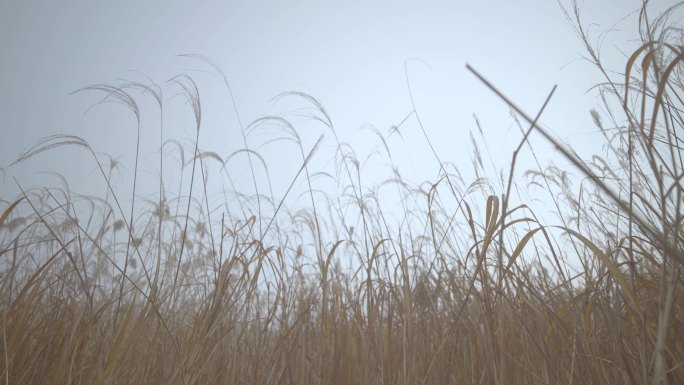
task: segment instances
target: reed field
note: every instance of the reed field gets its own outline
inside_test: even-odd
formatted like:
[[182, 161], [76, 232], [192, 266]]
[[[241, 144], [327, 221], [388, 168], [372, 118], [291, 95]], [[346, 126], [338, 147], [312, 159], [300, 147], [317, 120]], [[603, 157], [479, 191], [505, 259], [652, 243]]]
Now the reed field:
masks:
[[[589, 38], [577, 5], [564, 12], [586, 48], [585, 57], [604, 80], [593, 89], [603, 103], [589, 113], [603, 138], [605, 151], [585, 160], [554, 136], [553, 127], [542, 127], [544, 111], [523, 111], [475, 68], [466, 68], [511, 109], [519, 143], [502, 175], [486, 175], [481, 148], [474, 148], [472, 167], [480, 178], [465, 181], [456, 165], [428, 149], [427, 156], [435, 159], [434, 179], [415, 182], [403, 178], [398, 168], [380, 185], [396, 199], [393, 210], [384, 209], [377, 188], [361, 183], [365, 164], [338, 135], [337, 127], [316, 97], [295, 91], [279, 96], [299, 107], [296, 116], [272, 115], [231, 127], [240, 139], [237, 150], [224, 154], [201, 149], [202, 107], [199, 87], [192, 77], [183, 74], [162, 85], [135, 82], [90, 86], [78, 91], [120, 105], [121, 113], [135, 116], [139, 130], [159, 131], [156, 181], [140, 173], [139, 155], [127, 168], [132, 172], [132, 191], [117, 190], [112, 176], [119, 165], [76, 135], [54, 135], [39, 140], [16, 158], [16, 164], [34, 161], [55, 150], [89, 153], [94, 174], [106, 189], [101, 196], [87, 196], [71, 190], [67, 180], [59, 186], [26, 187], [17, 182], [22, 193], [0, 199], [0, 374], [6, 384], [684, 384], [684, 160], [680, 135], [684, 135], [684, 33], [674, 17], [681, 4], [658, 15], [638, 14], [640, 42], [617, 72], [604, 67], [595, 41]], [[163, 136], [163, 128], [140, 125], [142, 114], [164, 114], [163, 88], [169, 86], [187, 99], [195, 138], [191, 144]], [[286, 142], [295, 151], [297, 170], [283, 191], [271, 188], [267, 161], [256, 138]], [[518, 155], [536, 153], [527, 136], [543, 137], [568, 168], [538, 163], [528, 170], [519, 170]], [[522, 197], [533, 188], [556, 214], [543, 220]], [[298, 123], [302, 119], [317, 125], [325, 135], [304, 141]], [[378, 144], [390, 166], [398, 156], [385, 141], [388, 135], [378, 130]], [[248, 188], [236, 188], [237, 171], [229, 165], [239, 156]], [[324, 146], [333, 147], [329, 168], [316, 168]], [[155, 196], [139, 196], [142, 181], [154, 184]], [[157, 111], [142, 111], [142, 98], [157, 104]], [[220, 195], [207, 186], [220, 181]], [[419, 126], [429, 143], [428, 127]], [[390, 129], [397, 136], [404, 127]], [[554, 103], [552, 90], [546, 103]]]

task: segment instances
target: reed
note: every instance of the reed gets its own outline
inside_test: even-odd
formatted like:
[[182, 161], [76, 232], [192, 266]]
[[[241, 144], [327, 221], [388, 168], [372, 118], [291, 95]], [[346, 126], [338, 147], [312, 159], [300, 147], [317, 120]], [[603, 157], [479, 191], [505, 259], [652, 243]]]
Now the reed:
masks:
[[[224, 155], [201, 149], [202, 112], [197, 82], [185, 75], [177, 76], [167, 85], [185, 95], [194, 115], [196, 137], [190, 145], [164, 138], [164, 102], [161, 86], [136, 82], [84, 88], [125, 106], [135, 115], [141, 133], [138, 98], [152, 97], [160, 111], [159, 179], [154, 198], [142, 199], [134, 186], [126, 207], [111, 179], [117, 162], [106, 163], [83, 138], [59, 134], [42, 139], [16, 159], [19, 163], [64, 146], [89, 153], [107, 189], [104, 197], [80, 196], [67, 187], [25, 189], [0, 209], [0, 301], [2, 332], [0, 372], [8, 384], [684, 384], [683, 232], [682, 90], [682, 33], [670, 19], [678, 4], [653, 20], [644, 9], [639, 18], [643, 43], [626, 61], [623, 75], [606, 70], [585, 32], [577, 5], [565, 12], [587, 49], [587, 58], [606, 79], [595, 88], [604, 103], [590, 114], [605, 139], [605, 153], [584, 161], [540, 123], [545, 105], [535, 113], [520, 110], [513, 101], [475, 69], [467, 67], [517, 113], [515, 121], [523, 135], [499, 184], [483, 178], [466, 183], [455, 166], [432, 152], [438, 164], [438, 178], [417, 183], [402, 178], [388, 140], [402, 131], [402, 123], [386, 132], [374, 131], [393, 173], [376, 187], [361, 184], [365, 163], [339, 138], [330, 115], [313, 96], [292, 92], [278, 98], [301, 106], [294, 114], [263, 117], [246, 126], [238, 124], [243, 143], [239, 149]], [[524, 150], [536, 155], [528, 139], [541, 134], [573, 165], [571, 171], [540, 164], [526, 172], [527, 180], [515, 179], [516, 156]], [[277, 139], [294, 145], [299, 162], [288, 185], [280, 191], [272, 185], [262, 147]], [[559, 221], [545, 224], [521, 198], [524, 189], [537, 189], [547, 195]], [[247, 158], [254, 191], [238, 190], [230, 165], [239, 157]], [[336, 148], [333, 170], [315, 169], [320, 147], [328, 144]], [[391, 190], [397, 203], [391, 212], [380, 204], [385, 190]], [[320, 136], [306, 137], [298, 124], [318, 124]], [[180, 164], [174, 184], [162, 177], [175, 160]], [[473, 164], [479, 176], [486, 172], [477, 147]], [[415, 107], [407, 118], [415, 119], [430, 142]], [[226, 77], [204, 57], [194, 57], [210, 65], [230, 87]], [[211, 182], [221, 186], [221, 196], [212, 195]], [[135, 175], [138, 169], [139, 147], [136, 143]], [[258, 143], [259, 133], [271, 139]]]

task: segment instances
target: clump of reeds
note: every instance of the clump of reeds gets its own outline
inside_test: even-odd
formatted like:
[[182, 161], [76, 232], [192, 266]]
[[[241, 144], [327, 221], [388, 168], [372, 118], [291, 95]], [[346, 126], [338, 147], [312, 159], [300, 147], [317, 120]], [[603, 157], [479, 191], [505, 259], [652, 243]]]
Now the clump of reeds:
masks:
[[[623, 78], [609, 76], [585, 35], [576, 7], [568, 14], [587, 46], [590, 58], [607, 79], [599, 86], [606, 113], [591, 112], [606, 140], [607, 152], [588, 161], [581, 160], [538, 123], [538, 119], [518, 110], [525, 134], [514, 154], [508, 180], [501, 192], [481, 179], [466, 185], [453, 166], [438, 158], [440, 177], [417, 185], [401, 178], [397, 170], [381, 187], [395, 189], [400, 212], [383, 210], [377, 189], [360, 184], [362, 167], [350, 148], [339, 140], [332, 121], [319, 101], [302, 93], [285, 94], [313, 107], [304, 111], [333, 136], [336, 152], [334, 173], [313, 170], [311, 160], [324, 139], [306, 142], [288, 116], [268, 116], [240, 129], [244, 148], [224, 156], [200, 149], [201, 106], [195, 81], [183, 76], [174, 79], [194, 109], [197, 137], [189, 149], [160, 135], [160, 169], [166, 163], [164, 148], [174, 144], [178, 151], [180, 181], [174, 193], [160, 176], [158, 194], [146, 205], [139, 203], [134, 180], [130, 206], [124, 209], [110, 181], [110, 169], [83, 139], [59, 134], [40, 141], [17, 159], [22, 161], [59, 146], [77, 146], [91, 153], [108, 189], [105, 198], [81, 197], [65, 187], [25, 190], [0, 213], [0, 308], [2, 312], [1, 374], [6, 383], [141, 384], [684, 384], [682, 252], [684, 245], [682, 217], [684, 163], [681, 157], [683, 49], [677, 43], [682, 34], [666, 22], [674, 7], [653, 22], [641, 14], [644, 43], [628, 60]], [[525, 149], [527, 136], [541, 133], [551, 140], [585, 178], [578, 191], [566, 171], [553, 167], [530, 170], [533, 184], [544, 188], [558, 211], [560, 223], [543, 224], [526, 205], [511, 198], [517, 189], [527, 188], [513, 180], [516, 154]], [[276, 131], [297, 146], [301, 161], [288, 188], [279, 196], [267, 182], [257, 183], [258, 170], [266, 169], [252, 139], [259, 130]], [[89, 87], [126, 106], [139, 118], [135, 91], [153, 96], [162, 111], [164, 104], [159, 87], [129, 82], [122, 85]], [[228, 162], [236, 155], [245, 156], [255, 183], [252, 195], [234, 189]], [[229, 183], [218, 201], [207, 188], [212, 162]], [[288, 198], [303, 185], [302, 204]], [[377, 132], [393, 165], [385, 135]], [[317, 182], [334, 186], [323, 195]]]

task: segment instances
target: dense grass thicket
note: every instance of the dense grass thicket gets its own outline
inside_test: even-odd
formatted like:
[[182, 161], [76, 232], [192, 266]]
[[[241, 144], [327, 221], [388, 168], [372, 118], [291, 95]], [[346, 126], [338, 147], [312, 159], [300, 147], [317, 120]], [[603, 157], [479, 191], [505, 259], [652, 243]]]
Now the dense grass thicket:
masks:
[[[78, 136], [58, 135], [43, 138], [16, 160], [21, 163], [59, 147], [88, 152], [108, 191], [101, 197], [81, 196], [66, 186], [24, 189], [18, 197], [0, 202], [0, 374], [6, 384], [671, 384], [684, 384], [684, 285], [682, 279], [684, 240], [683, 78], [684, 34], [672, 20], [678, 6], [650, 19], [644, 9], [638, 17], [642, 44], [629, 57], [621, 74], [604, 68], [575, 7], [566, 14], [588, 49], [586, 57], [606, 79], [594, 89], [604, 103], [590, 112], [605, 141], [605, 152], [584, 161], [536, 122], [543, 111], [528, 115], [473, 69], [469, 69], [516, 111], [521, 140], [498, 185], [483, 178], [465, 182], [455, 166], [436, 156], [439, 177], [417, 184], [404, 180], [398, 170], [382, 186], [395, 191], [396, 209], [382, 210], [377, 191], [361, 184], [362, 164], [348, 145], [340, 141], [330, 118], [318, 100], [301, 92], [283, 95], [307, 107], [299, 112], [324, 127], [327, 136], [311, 143], [300, 139], [297, 125], [286, 116], [267, 116], [243, 127], [238, 125], [244, 148], [226, 155], [199, 149], [202, 113], [198, 89], [192, 78], [178, 75], [169, 85], [185, 94], [195, 118], [197, 138], [190, 147], [160, 135], [159, 175], [180, 160], [173, 184], [159, 177], [155, 199], [143, 199], [135, 192], [141, 177], [136, 156], [132, 193], [127, 198], [115, 193], [111, 175], [115, 168]], [[299, 170], [290, 186], [306, 186], [303, 193], [290, 189], [279, 195], [272, 190], [253, 134], [262, 129], [298, 146]], [[157, 85], [131, 82], [113, 86], [98, 85], [83, 89], [125, 106], [140, 121], [138, 98], [153, 98], [162, 116], [165, 102]], [[514, 180], [517, 154], [536, 151], [527, 142], [528, 135], [543, 135], [574, 168], [566, 170], [541, 165], [526, 172], [527, 180]], [[558, 216], [554, 223], [545, 223], [518, 197], [527, 188], [541, 189]], [[239, 155], [254, 182], [252, 192], [235, 189], [228, 162]], [[311, 165], [325, 139], [336, 147], [333, 170], [317, 170]], [[224, 184], [220, 197], [209, 193], [208, 182], [219, 179]], [[288, 194], [300, 194], [294, 207]], [[475, 150], [474, 167], [483, 167]], [[392, 152], [386, 146], [388, 162], [393, 164]]]

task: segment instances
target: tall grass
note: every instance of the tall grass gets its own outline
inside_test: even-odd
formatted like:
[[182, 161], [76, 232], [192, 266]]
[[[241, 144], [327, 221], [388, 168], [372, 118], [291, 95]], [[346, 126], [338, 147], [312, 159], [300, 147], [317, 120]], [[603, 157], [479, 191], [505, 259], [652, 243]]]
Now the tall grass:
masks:
[[[188, 147], [164, 138], [161, 119], [159, 163], [167, 169], [175, 147], [180, 164], [178, 185], [172, 186], [159, 176], [157, 198], [141, 202], [133, 186], [130, 207], [123, 206], [110, 179], [115, 163], [104, 164], [87, 142], [75, 136], [55, 135], [41, 140], [17, 159], [19, 163], [63, 145], [89, 152], [108, 189], [104, 198], [79, 196], [67, 187], [23, 190], [20, 196], [4, 204], [0, 219], [2, 337], [0, 367], [6, 384], [618, 384], [684, 384], [684, 322], [682, 268], [684, 261], [682, 128], [682, 33], [667, 21], [677, 6], [652, 21], [644, 11], [640, 16], [643, 43], [627, 61], [623, 76], [605, 70], [583, 27], [577, 6], [566, 13], [587, 48], [587, 57], [606, 78], [597, 88], [604, 104], [591, 115], [606, 140], [606, 153], [583, 161], [539, 123], [544, 107], [532, 118], [475, 70], [470, 69], [511, 106], [523, 135], [500, 190], [481, 179], [466, 183], [456, 168], [432, 152], [440, 166], [437, 179], [416, 184], [402, 178], [386, 140], [400, 129], [377, 133], [394, 173], [376, 188], [361, 185], [363, 165], [348, 145], [340, 141], [330, 116], [315, 98], [298, 92], [281, 95], [309, 107], [298, 112], [321, 125], [336, 147], [334, 171], [314, 170], [312, 162], [325, 139], [306, 141], [290, 116], [267, 116], [241, 128], [244, 148], [224, 156], [199, 148], [202, 112], [198, 88], [193, 79], [180, 75], [171, 82], [186, 95], [195, 117], [196, 140]], [[296, 144], [301, 162], [284, 194], [255, 179], [269, 170], [253, 139], [261, 131]], [[576, 167], [572, 171], [540, 165], [528, 171], [528, 185], [514, 179], [517, 153], [531, 150], [527, 137], [542, 134]], [[83, 90], [104, 92], [104, 100], [122, 103], [140, 119], [135, 94], [153, 96], [163, 117], [164, 100], [159, 86], [128, 82], [119, 86], [94, 86]], [[544, 223], [515, 194], [530, 188], [541, 188], [557, 212], [558, 223]], [[247, 155], [254, 192], [236, 190], [229, 165], [233, 157]], [[397, 210], [382, 210], [380, 188], [396, 191]], [[207, 186], [211, 177], [222, 180], [223, 194], [217, 199]], [[485, 171], [477, 151], [474, 166]], [[580, 180], [569, 177], [569, 171], [581, 173]]]

